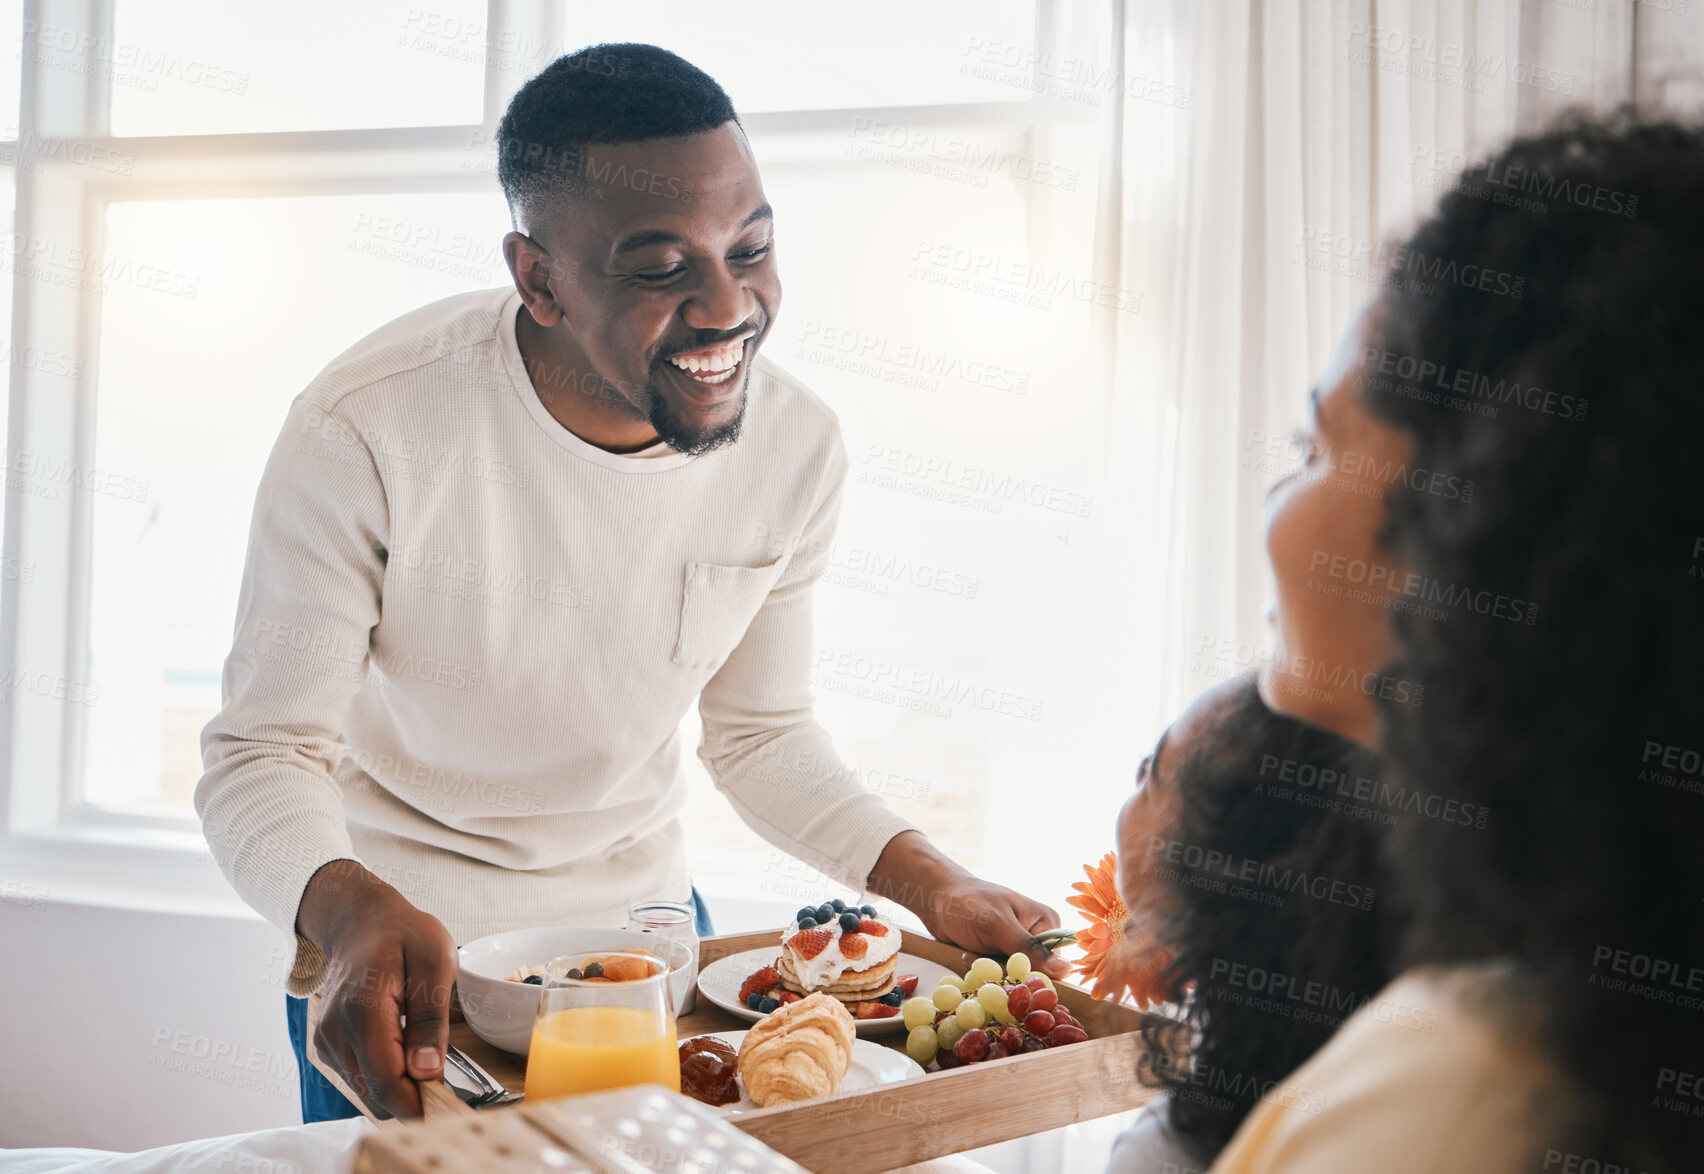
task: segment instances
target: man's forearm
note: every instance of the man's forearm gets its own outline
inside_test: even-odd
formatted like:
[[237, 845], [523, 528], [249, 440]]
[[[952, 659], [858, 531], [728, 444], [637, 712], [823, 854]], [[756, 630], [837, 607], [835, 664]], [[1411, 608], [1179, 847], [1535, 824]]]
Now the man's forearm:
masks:
[[951, 888], [950, 882], [967, 878], [970, 874], [940, 851], [920, 831], [908, 830], [896, 835], [887, 843], [868, 879], [868, 890], [878, 896], [904, 906], [921, 916], [929, 912], [944, 912], [930, 906], [936, 895]]

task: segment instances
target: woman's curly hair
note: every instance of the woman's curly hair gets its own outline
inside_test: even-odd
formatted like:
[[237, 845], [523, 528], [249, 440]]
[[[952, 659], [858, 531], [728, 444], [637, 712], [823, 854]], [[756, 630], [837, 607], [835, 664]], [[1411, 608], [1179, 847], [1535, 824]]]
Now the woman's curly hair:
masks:
[[1171, 1093], [1168, 1124], [1206, 1168], [1259, 1100], [1322, 1047], [1341, 1022], [1376, 994], [1392, 976], [1387, 916], [1380, 896], [1379, 853], [1386, 822], [1347, 815], [1338, 796], [1376, 776], [1380, 768], [1372, 755], [1343, 738], [1267, 709], [1252, 675], [1229, 688], [1222, 708], [1213, 714], [1211, 733], [1180, 751], [1158, 784], [1176, 788], [1178, 805], [1167, 834], [1182, 846], [1226, 859], [1270, 865], [1275, 876], [1325, 877], [1366, 894], [1365, 906], [1336, 903], [1268, 884], [1268, 901], [1254, 898], [1261, 886], [1215, 884], [1216, 873], [1181, 868], [1162, 875], [1168, 898], [1152, 931], [1173, 953], [1160, 981], [1167, 1001], [1183, 1007], [1182, 1018], [1150, 1017], [1143, 1029], [1147, 1050], [1142, 1077]]
[[[1413, 466], [1474, 482], [1471, 502], [1401, 486], [1390, 492], [1382, 544], [1425, 598], [1448, 601], [1444, 618], [1408, 611], [1394, 615], [1399, 653], [1387, 672], [1424, 685], [1424, 706], [1381, 705], [1381, 749], [1411, 780], [1491, 811], [1482, 834], [1420, 820], [1394, 829], [1390, 865], [1412, 921], [1401, 957], [1405, 964], [1515, 958], [1542, 1017], [1537, 1037], [1574, 1093], [1565, 1136], [1544, 1138], [1545, 1146], [1649, 1171], [1699, 1169], [1704, 1122], [1667, 1104], [1679, 1073], [1704, 1073], [1704, 697], [1704, 129], [1622, 111], [1602, 121], [1575, 114], [1542, 133], [1517, 139], [1465, 175], [1395, 257], [1371, 320], [1362, 393], [1369, 410], [1413, 439]], [[1657, 962], [1677, 966], [1680, 987], [1627, 990]]]

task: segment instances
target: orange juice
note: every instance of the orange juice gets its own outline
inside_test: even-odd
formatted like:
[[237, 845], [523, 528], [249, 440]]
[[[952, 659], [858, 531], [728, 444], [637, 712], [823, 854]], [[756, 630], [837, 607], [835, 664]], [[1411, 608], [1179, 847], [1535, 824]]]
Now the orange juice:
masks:
[[526, 1069], [525, 1098], [529, 1102], [593, 1091], [643, 1084], [657, 1084], [680, 1092], [678, 1046], [674, 1019], [649, 1010], [615, 1004], [569, 1008], [544, 1015], [535, 1025]]

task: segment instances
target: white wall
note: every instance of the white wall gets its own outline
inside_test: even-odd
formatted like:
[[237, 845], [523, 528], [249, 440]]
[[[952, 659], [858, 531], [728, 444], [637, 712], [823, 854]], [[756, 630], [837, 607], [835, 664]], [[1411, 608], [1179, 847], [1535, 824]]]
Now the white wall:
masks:
[[172, 914], [50, 901], [40, 905], [0, 903], [0, 1037], [8, 1054], [0, 1069], [0, 1146], [70, 1145], [127, 1150], [300, 1121], [295, 1069], [285, 1025], [283, 987], [288, 959], [278, 934], [258, 919]]

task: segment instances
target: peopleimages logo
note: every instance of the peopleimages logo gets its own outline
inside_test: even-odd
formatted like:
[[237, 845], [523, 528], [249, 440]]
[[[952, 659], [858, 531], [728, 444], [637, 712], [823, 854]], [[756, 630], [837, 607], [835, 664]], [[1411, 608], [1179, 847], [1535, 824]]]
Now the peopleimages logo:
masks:
[[[1372, 909], [1375, 893], [1374, 887], [1344, 882], [1321, 874], [1314, 874], [1288, 867], [1281, 868], [1270, 862], [1243, 857], [1166, 837], [1149, 836], [1149, 859], [1161, 865], [1178, 865], [1212, 882], [1230, 882], [1229, 895], [1261, 899], [1272, 897], [1264, 903], [1282, 905], [1281, 893], [1301, 893], [1315, 899], [1363, 910]], [[1238, 891], [1242, 885], [1257, 886], [1254, 890]]]
[[[1319, 483], [1361, 496], [1376, 496], [1386, 487], [1402, 485], [1414, 491], [1465, 502], [1474, 500], [1476, 485], [1473, 480], [1348, 449], [1334, 449], [1311, 440], [1254, 430], [1245, 444], [1240, 466], [1271, 475], [1288, 471], [1275, 461], [1294, 463], [1312, 461], [1312, 468], [1303, 463], [1295, 472], [1298, 478], [1309, 483]], [[1250, 459], [1254, 454], [1274, 460], [1256, 462]]]
[[1479, 829], [1486, 827], [1488, 808], [1392, 783], [1282, 756], [1266, 754], [1262, 758], [1256, 792], [1272, 794], [1280, 799], [1293, 797], [1290, 792], [1274, 787], [1272, 783], [1280, 783], [1300, 793], [1312, 793], [1322, 798], [1335, 795], [1338, 799], [1331, 802], [1331, 811], [1347, 810], [1354, 814], [1365, 808], [1382, 808], [1383, 822], [1394, 825], [1396, 813], [1405, 813]]
[[[1309, 574], [1322, 573], [1331, 579], [1366, 587], [1364, 602], [1382, 603], [1394, 610], [1411, 612], [1426, 618], [1447, 619], [1448, 613], [1430, 605], [1440, 604], [1448, 608], [1462, 607], [1477, 614], [1532, 625], [1537, 621], [1538, 605], [1515, 597], [1445, 582], [1413, 572], [1400, 572], [1390, 566], [1316, 550], [1311, 554]], [[1395, 594], [1399, 599], [1392, 601], [1382, 601], [1374, 592]], [[1336, 585], [1315, 584], [1310, 577], [1309, 584], [1315, 590]], [[1355, 592], [1334, 591], [1330, 593], [1358, 596]]]
[[1420, 78], [1481, 91], [1485, 80], [1505, 80], [1509, 83], [1555, 93], [1573, 94], [1578, 80], [1573, 73], [1517, 59], [1511, 60], [1501, 53], [1480, 52], [1460, 42], [1443, 41], [1404, 29], [1354, 21], [1350, 23], [1347, 41], [1361, 51], [1358, 62], [1368, 64], [1368, 54], [1378, 53], [1380, 68], [1400, 67], [1398, 71]]
[[1589, 406], [1589, 399], [1545, 390], [1535, 385], [1504, 378], [1495, 379], [1484, 374], [1381, 348], [1367, 347], [1362, 350], [1362, 364], [1379, 375], [1393, 376], [1407, 384], [1496, 406], [1513, 405], [1571, 420], [1584, 420]]
[[1371, 1006], [1367, 1016], [1383, 1023], [1435, 1035], [1441, 1017], [1439, 1012], [1362, 994], [1333, 985], [1218, 957], [1210, 963], [1208, 980], [1211, 985], [1203, 993], [1212, 1001], [1236, 1003], [1263, 1012], [1282, 1014], [1300, 1021], [1334, 1024]]
[[1494, 158], [1487, 160], [1470, 185], [1465, 177], [1458, 178], [1473, 162], [1462, 154], [1417, 144], [1411, 153], [1411, 169], [1418, 170], [1423, 162], [1432, 175], [1446, 178], [1453, 190], [1507, 206], [1518, 207], [1543, 213], [1548, 210], [1548, 201], [1561, 201], [1580, 208], [1628, 218], [1636, 216], [1639, 197], [1616, 189], [1611, 189], [1576, 178], [1550, 175]]
[[[1430, 256], [1403, 243], [1390, 244], [1304, 224], [1297, 242], [1297, 259], [1306, 261], [1311, 268], [1329, 270], [1371, 281], [1389, 283], [1400, 277], [1450, 284], [1519, 300], [1524, 295], [1525, 277], [1448, 257]], [[1337, 262], [1341, 268], [1333, 269], [1329, 262]]]

